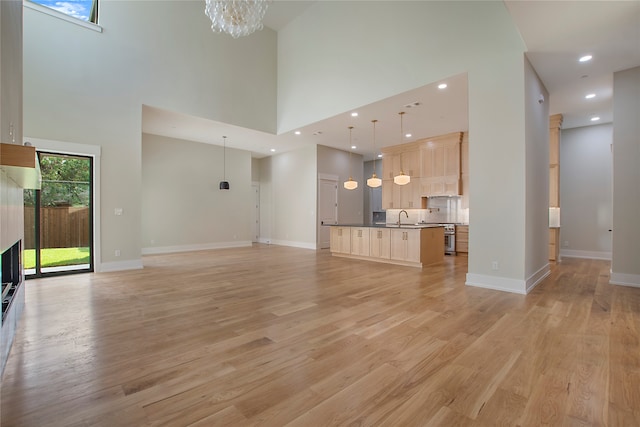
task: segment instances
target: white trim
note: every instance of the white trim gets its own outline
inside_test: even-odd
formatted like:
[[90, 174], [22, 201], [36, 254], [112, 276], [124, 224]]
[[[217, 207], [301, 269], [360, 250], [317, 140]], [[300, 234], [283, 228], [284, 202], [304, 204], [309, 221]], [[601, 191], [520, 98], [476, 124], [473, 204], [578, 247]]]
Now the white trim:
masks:
[[271, 239], [271, 242], [268, 244], [273, 244], [282, 246], [286, 246], [299, 248], [306, 249], [317, 250], [316, 248], [316, 244], [314, 243], [302, 242], [283, 240], [279, 240]]
[[42, 5], [28, 0], [23, 0], [23, 4], [25, 8], [31, 9], [61, 20], [98, 32], [102, 33], [103, 28], [95, 23], [82, 20]]
[[69, 142], [27, 137], [23, 137], [23, 142], [28, 142], [37, 148], [36, 150], [48, 151], [63, 154], [85, 156], [89, 156], [93, 157], [93, 247], [94, 269], [97, 272], [102, 271], [101, 264], [101, 236], [100, 232], [101, 228], [100, 191], [101, 185], [100, 181], [101, 173], [101, 146], [75, 143]]
[[243, 247], [248, 247], [252, 246], [252, 241], [235, 241], [233, 242], [219, 242], [203, 244], [183, 245], [159, 247], [152, 247], [142, 248], [142, 255], [147, 255], [164, 254], [184, 252], [201, 251], [206, 250], [219, 249]]
[[103, 273], [106, 272], [111, 272], [129, 270], [143, 269], [142, 259], [138, 259], [136, 260], [132, 260], [112, 262], [106, 262], [101, 264], [101, 269], [95, 271]]
[[612, 270], [610, 274], [610, 279], [609, 283], [613, 285], [617, 285], [633, 287], [640, 287], [640, 275], [634, 274], [618, 273], [614, 273]]
[[572, 250], [565, 250], [560, 250], [561, 257], [574, 258], [581, 258], [603, 260], [612, 260], [612, 253], [609, 251], [594, 251]]
[[527, 295], [530, 292], [547, 277], [549, 276], [551, 272], [549, 262], [541, 268], [526, 280], [526, 291]]
[[526, 281], [501, 277], [484, 275], [471, 273], [467, 273], [465, 285], [471, 286], [519, 294], [526, 295]]

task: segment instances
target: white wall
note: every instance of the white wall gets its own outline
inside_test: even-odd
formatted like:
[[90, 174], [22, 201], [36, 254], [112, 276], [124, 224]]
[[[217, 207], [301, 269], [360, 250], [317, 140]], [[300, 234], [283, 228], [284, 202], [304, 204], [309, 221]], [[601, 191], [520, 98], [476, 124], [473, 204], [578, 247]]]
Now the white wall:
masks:
[[[525, 192], [526, 196], [525, 221], [526, 244], [525, 273], [527, 291], [550, 273], [548, 258], [549, 232], [548, 234], [549, 215], [549, 95], [541, 80], [527, 59], [525, 57], [525, 107], [526, 181]], [[545, 99], [539, 103], [541, 96]]]
[[560, 238], [561, 256], [572, 256], [602, 259], [611, 259], [611, 233], [612, 223], [612, 152], [613, 124], [606, 124], [562, 130], [560, 148], [560, 186], [561, 208], [561, 227]]
[[223, 180], [223, 147], [201, 143], [180, 140], [143, 133], [142, 146], [142, 227], [143, 253], [161, 253], [191, 250], [251, 245], [250, 213], [252, 204], [251, 181], [251, 152], [226, 148], [226, 179], [230, 184], [230, 190], [219, 190], [219, 182]]
[[260, 242], [284, 245], [312, 249], [316, 249], [317, 154], [315, 146], [309, 146], [301, 149], [264, 158], [260, 160]]
[[614, 73], [614, 96], [613, 111], [614, 117], [613, 140], [613, 227], [611, 283], [624, 284], [640, 287], [640, 227], [638, 223], [640, 216], [640, 103], [640, 67]]
[[[338, 223], [358, 224], [363, 223], [363, 192], [367, 187], [363, 180], [363, 160], [362, 155], [352, 153], [351, 160], [348, 152], [321, 145], [317, 145], [317, 166], [318, 174], [325, 174], [338, 176]], [[351, 173], [353, 179], [358, 182], [358, 187], [354, 190], [349, 190], [345, 189], [343, 183], [349, 179], [349, 173]]]
[[[228, 36], [212, 33], [201, 1], [106, 1], [101, 3], [100, 22], [105, 31], [98, 33], [27, 8], [24, 14], [24, 131], [30, 137], [102, 146], [102, 261], [140, 260], [142, 247], [141, 124], [143, 104], [270, 132], [275, 130], [276, 104], [276, 34], [268, 28], [254, 35], [236, 40]], [[123, 208], [124, 215], [117, 217], [113, 215], [115, 207]], [[114, 249], [121, 249], [121, 258], [114, 258]]]

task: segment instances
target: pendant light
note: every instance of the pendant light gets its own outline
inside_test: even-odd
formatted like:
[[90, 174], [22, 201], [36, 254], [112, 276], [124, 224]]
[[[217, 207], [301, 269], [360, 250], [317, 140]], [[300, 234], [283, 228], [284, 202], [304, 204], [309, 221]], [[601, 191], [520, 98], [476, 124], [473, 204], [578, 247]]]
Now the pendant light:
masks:
[[[398, 185], [407, 185], [410, 181], [410, 176], [404, 174], [402, 163], [402, 157], [400, 154], [400, 174], [394, 177], [394, 183]], [[406, 112], [399, 112], [400, 118], [400, 144], [403, 140], [403, 116]]]
[[352, 149], [351, 140], [353, 126], [349, 126], [349, 149], [350, 147], [349, 156], [349, 168], [350, 172], [349, 176], [349, 180], [344, 182], [344, 188], [348, 190], [352, 190], [357, 189], [358, 185], [357, 181], [354, 181], [351, 175], [351, 153]]
[[376, 154], [375, 135], [375, 129], [377, 120], [372, 120], [373, 126], [373, 147], [374, 153], [373, 168], [373, 172], [372, 177], [367, 180], [367, 185], [372, 188], [376, 188], [382, 186], [382, 179], [378, 178], [375, 172], [376, 170], [376, 160], [377, 152]]
[[223, 136], [223, 181], [220, 181], [219, 188], [221, 190], [228, 190], [230, 189], [230, 185], [228, 181], [226, 181], [226, 136]]

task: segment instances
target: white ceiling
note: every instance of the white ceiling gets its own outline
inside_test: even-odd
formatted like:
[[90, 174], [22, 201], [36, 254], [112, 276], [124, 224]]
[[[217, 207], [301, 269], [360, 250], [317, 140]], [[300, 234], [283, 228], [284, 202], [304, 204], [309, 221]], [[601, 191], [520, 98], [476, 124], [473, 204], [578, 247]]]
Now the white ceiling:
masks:
[[[527, 56], [550, 93], [550, 114], [562, 113], [564, 117], [563, 129], [612, 122], [613, 73], [640, 65], [640, 1], [504, 1], [528, 49]], [[397, 113], [404, 110], [404, 133], [412, 133], [411, 140], [468, 129], [467, 82], [466, 73], [446, 79], [448, 87], [442, 91], [436, 87], [439, 82], [385, 99], [298, 129], [302, 135], [296, 135], [292, 132], [276, 135], [145, 106], [143, 116], [143, 132], [194, 141], [222, 145], [222, 139], [213, 142], [210, 135], [226, 135], [228, 147], [251, 151], [253, 156], [258, 158], [274, 154], [269, 150], [276, 149], [275, 154], [295, 149], [304, 144], [320, 144], [346, 150], [350, 147], [348, 126], [354, 126], [352, 142], [358, 147], [353, 151], [371, 159], [374, 155], [371, 118], [377, 118], [376, 131], [376, 148], [400, 143], [400, 120]], [[272, 1], [263, 24], [277, 31], [306, 10], [315, 1]], [[594, 56], [590, 62], [580, 64], [577, 58], [587, 54]], [[596, 97], [588, 100], [584, 98], [587, 93], [595, 93]], [[420, 102], [417, 107], [405, 108], [406, 104]], [[350, 113], [356, 111], [362, 119], [351, 117]], [[590, 122], [592, 116], [599, 116], [601, 121]]]

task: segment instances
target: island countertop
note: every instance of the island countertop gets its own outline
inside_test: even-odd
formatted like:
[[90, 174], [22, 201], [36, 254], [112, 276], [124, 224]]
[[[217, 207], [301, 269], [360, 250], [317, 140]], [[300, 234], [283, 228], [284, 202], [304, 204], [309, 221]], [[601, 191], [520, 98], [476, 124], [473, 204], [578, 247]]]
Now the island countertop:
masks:
[[400, 225], [391, 223], [379, 224], [343, 224], [321, 224], [327, 226], [345, 227], [360, 228], [388, 228], [395, 229], [399, 228], [408, 229], [415, 229], [432, 228], [443, 227], [443, 224], [425, 223], [417, 223], [411, 224], [409, 223]]

